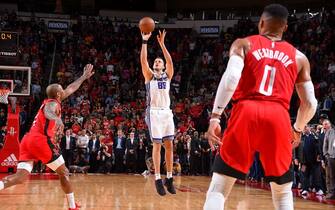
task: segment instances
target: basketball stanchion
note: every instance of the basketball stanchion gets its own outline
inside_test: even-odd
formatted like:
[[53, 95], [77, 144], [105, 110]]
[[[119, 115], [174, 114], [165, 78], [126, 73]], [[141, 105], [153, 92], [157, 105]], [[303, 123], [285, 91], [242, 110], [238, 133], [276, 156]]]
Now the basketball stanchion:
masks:
[[[9, 105], [8, 107], [7, 125], [6, 134], [4, 140], [4, 146], [0, 151], [0, 172], [8, 173], [12, 173], [16, 171], [16, 167], [18, 162], [19, 154], [19, 114], [20, 110], [18, 106], [15, 111], [17, 112], [13, 113], [10, 111], [11, 109]], [[8, 104], [8, 98], [10, 91], [8, 90], [0, 90], [0, 103], [7, 104]]]

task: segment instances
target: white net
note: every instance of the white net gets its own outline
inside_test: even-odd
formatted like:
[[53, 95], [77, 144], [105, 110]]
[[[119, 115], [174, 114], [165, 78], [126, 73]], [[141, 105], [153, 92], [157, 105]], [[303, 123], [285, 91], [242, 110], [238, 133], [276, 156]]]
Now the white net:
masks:
[[8, 98], [10, 91], [11, 90], [1, 89], [0, 90], [0, 103], [4, 104], [8, 104]]

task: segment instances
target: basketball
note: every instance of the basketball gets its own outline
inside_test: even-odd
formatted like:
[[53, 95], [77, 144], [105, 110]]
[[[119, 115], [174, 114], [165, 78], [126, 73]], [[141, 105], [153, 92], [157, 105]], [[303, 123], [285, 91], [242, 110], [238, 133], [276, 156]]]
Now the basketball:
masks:
[[139, 27], [141, 31], [141, 32], [148, 33], [152, 32], [155, 28], [155, 24], [154, 20], [150, 17], [144, 17], [140, 20], [139, 25]]

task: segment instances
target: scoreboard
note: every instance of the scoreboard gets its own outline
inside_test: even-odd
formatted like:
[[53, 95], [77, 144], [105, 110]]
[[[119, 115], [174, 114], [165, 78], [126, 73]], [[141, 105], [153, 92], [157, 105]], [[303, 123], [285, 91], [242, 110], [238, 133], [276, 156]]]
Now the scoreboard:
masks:
[[18, 53], [18, 33], [16, 32], [0, 31], [0, 57], [15, 58], [17, 57]]

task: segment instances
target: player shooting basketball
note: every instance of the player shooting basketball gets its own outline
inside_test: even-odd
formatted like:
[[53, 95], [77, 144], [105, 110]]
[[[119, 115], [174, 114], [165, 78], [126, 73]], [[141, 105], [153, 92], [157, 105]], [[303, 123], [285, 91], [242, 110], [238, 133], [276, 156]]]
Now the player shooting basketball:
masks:
[[165, 158], [167, 170], [167, 175], [165, 181], [166, 189], [172, 194], [177, 194], [173, 185], [172, 168], [173, 170], [173, 152], [174, 126], [173, 115], [170, 106], [170, 98], [169, 93], [171, 80], [173, 76], [174, 71], [172, 59], [164, 43], [166, 32], [165, 30], [159, 32], [157, 39], [163, 52], [166, 62], [165, 66], [163, 58], [155, 58], [153, 66], [153, 71], [149, 66], [147, 59], [147, 42], [151, 35], [151, 33], [146, 34], [142, 33], [142, 37], [141, 62], [142, 70], [145, 80], [147, 99], [146, 122], [148, 126], [151, 138], [153, 142], [153, 149], [152, 154], [155, 171], [155, 184], [157, 192], [162, 196], [166, 194], [160, 174], [161, 154], [161, 144], [164, 143], [165, 153]]

